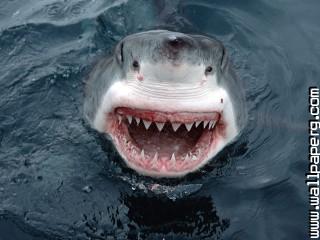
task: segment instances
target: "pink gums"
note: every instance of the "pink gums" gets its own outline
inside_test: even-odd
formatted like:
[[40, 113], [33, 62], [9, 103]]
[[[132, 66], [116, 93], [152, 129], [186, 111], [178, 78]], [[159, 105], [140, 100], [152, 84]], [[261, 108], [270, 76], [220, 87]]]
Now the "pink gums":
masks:
[[[125, 159], [128, 165], [139, 172], [160, 176], [162, 175], [166, 176], [193, 171], [203, 164], [212, 150], [216, 147], [218, 139], [225, 136], [226, 125], [222, 120], [220, 113], [216, 112], [197, 113], [189, 112], [160, 112], [149, 110], [134, 109], [122, 107], [117, 107], [115, 111], [107, 115], [106, 132], [110, 134], [119, 152]], [[155, 134], [157, 129], [155, 123], [165, 123], [164, 131], [170, 132], [167, 134], [173, 138], [175, 133], [169, 131], [170, 123], [192, 123], [198, 121], [217, 121], [213, 129], [204, 128], [204, 124], [195, 128], [190, 131], [202, 131], [196, 141], [194, 145], [188, 147], [187, 140], [179, 138], [184, 141], [180, 150], [173, 156], [169, 154], [169, 150], [174, 141], [171, 138], [164, 142], [164, 135], [157, 140], [157, 136], [150, 135], [153, 131]], [[137, 141], [130, 135], [133, 133], [138, 133], [144, 126], [142, 122], [138, 125], [135, 118], [138, 118], [146, 121], [153, 122], [149, 129], [142, 133], [141, 136], [150, 130], [147, 136]], [[188, 131], [184, 128], [179, 130], [177, 130], [176, 135], [181, 134]], [[125, 116], [132, 116], [133, 119], [131, 125]], [[162, 151], [157, 152], [157, 144], [160, 144]], [[146, 143], [149, 139], [152, 143]], [[129, 131], [130, 126], [134, 127]], [[118, 119], [122, 118], [121, 123]], [[176, 140], [179, 141], [178, 136]]]

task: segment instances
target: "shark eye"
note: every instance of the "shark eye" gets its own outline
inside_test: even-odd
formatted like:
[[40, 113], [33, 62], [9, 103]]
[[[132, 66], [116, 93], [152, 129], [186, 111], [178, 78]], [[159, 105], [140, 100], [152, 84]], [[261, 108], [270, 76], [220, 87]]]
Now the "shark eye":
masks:
[[133, 68], [136, 70], [138, 70], [140, 66], [138, 61], [136, 60], [134, 60], [132, 64]]
[[207, 74], [212, 72], [213, 70], [214, 69], [210, 66], [208, 66], [205, 70], [206, 75]]

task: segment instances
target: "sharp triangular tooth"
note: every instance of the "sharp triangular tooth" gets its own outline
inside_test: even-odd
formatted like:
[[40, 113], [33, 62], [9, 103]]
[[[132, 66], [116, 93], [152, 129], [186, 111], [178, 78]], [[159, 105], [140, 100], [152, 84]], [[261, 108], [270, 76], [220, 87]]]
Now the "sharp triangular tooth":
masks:
[[143, 148], [140, 155], [143, 160], [145, 159], [144, 150]]
[[211, 129], [213, 124], [213, 121], [210, 121], [209, 124], [209, 129]]
[[162, 123], [156, 122], [156, 125], [159, 131], [161, 131], [163, 128], [165, 124], [166, 123]]
[[210, 122], [208, 121], [204, 121], [204, 128], [206, 128], [208, 123]]
[[154, 156], [153, 161], [157, 161], [158, 157], [158, 152], [156, 152]]
[[194, 161], [198, 159], [197, 158], [194, 154], [191, 159], [192, 160]]
[[172, 169], [176, 169], [176, 159], [174, 153], [173, 153], [170, 160], [171, 166], [172, 167], [174, 168]]
[[175, 163], [176, 159], [175, 158], [174, 152], [171, 157], [171, 161]]
[[193, 123], [189, 123], [191, 124], [185, 124], [186, 129], [189, 131], [190, 131], [193, 125]]
[[119, 124], [121, 124], [122, 118], [119, 114], [118, 119]]
[[153, 158], [151, 163], [153, 168], [154, 167], [155, 167], [157, 163], [158, 157], [158, 153], [156, 152]]
[[210, 128], [214, 128], [216, 122], [217, 121], [214, 120], [210, 121]]
[[171, 123], [172, 125], [173, 130], [176, 131], [178, 131], [176, 130], [180, 127], [181, 123]]
[[185, 161], [189, 161], [190, 159], [189, 154], [187, 154], [185, 158]]
[[137, 124], [138, 126], [141, 120], [140, 118], [136, 117], [135, 116], [135, 120]]
[[195, 124], [196, 127], [198, 127], [202, 121], [196, 121]]
[[128, 114], [127, 118], [130, 125], [132, 122], [132, 116], [129, 116]]
[[150, 126], [152, 122], [150, 121], [143, 120], [144, 125], [147, 130]]

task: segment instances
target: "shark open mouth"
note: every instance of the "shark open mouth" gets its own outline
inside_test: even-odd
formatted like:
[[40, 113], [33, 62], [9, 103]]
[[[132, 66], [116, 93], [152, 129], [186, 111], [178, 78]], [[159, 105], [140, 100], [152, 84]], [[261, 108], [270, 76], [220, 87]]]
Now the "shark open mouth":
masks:
[[110, 134], [114, 141], [117, 149], [128, 165], [130, 167], [145, 175], [164, 177], [175, 177], [184, 175], [197, 169], [207, 162], [210, 152], [214, 149], [217, 141], [224, 136], [225, 125], [222, 120], [220, 112], [162, 112], [129, 108], [125, 107], [117, 107], [107, 116], [110, 120], [106, 130]]

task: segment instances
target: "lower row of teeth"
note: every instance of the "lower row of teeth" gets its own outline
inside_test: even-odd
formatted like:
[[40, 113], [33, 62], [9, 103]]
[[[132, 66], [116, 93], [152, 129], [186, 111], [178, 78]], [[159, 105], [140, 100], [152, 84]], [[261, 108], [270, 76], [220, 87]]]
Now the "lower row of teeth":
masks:
[[[149, 159], [149, 161], [151, 160], [152, 165], [155, 165], [157, 162], [159, 158], [159, 156], [158, 152], [155, 153], [152, 159], [146, 156], [144, 149], [142, 149], [140, 153], [140, 159], [143, 161], [145, 161]], [[198, 160], [200, 153], [200, 151], [197, 151], [197, 153], [187, 153], [184, 158], [183, 157], [184, 162], [194, 161]], [[138, 154], [136, 149], [129, 143], [131, 142], [124, 139], [127, 149], [131, 149], [129, 150], [134, 154]], [[176, 158], [175, 153], [172, 153], [170, 160], [170, 162], [176, 164]]]
[[[183, 161], [185, 164], [198, 160], [198, 157], [196, 155], [188, 154], [184, 157], [184, 161]], [[151, 160], [151, 166], [156, 167], [158, 162], [159, 156], [157, 151], [152, 159], [148, 159]], [[173, 153], [168, 163], [172, 165], [171, 166], [175, 167], [177, 162], [175, 154]], [[143, 162], [144, 161], [148, 160], [145, 155], [144, 150], [143, 149], [140, 154], [140, 158]]]
[[[191, 160], [194, 161], [198, 159], [196, 155], [191, 155], [193, 154], [189, 153], [185, 156], [184, 160], [187, 161]], [[142, 149], [140, 156], [142, 160], [146, 160], [144, 150]], [[176, 158], [174, 152], [171, 156], [170, 161], [175, 162], [176, 160]], [[152, 160], [153, 161], [157, 161], [158, 159], [158, 152], [156, 152]]]
[[[173, 130], [176, 131], [178, 130], [180, 126], [184, 125], [187, 130], [190, 131], [193, 126], [197, 127], [203, 122], [203, 124], [204, 128], [213, 129], [216, 123], [216, 121], [214, 120], [208, 121], [210, 120], [203, 120], [205, 121], [197, 121], [190, 123], [168, 122], [171, 124]], [[126, 116], [127, 119], [130, 125], [131, 124], [133, 123], [133, 118], [134, 118], [137, 125], [139, 125], [141, 121], [146, 129], [147, 130], [148, 130], [151, 124], [154, 123], [157, 127], [159, 131], [162, 131], [163, 127], [164, 127], [165, 123], [161, 122], [153, 122], [134, 117], [130, 116]], [[119, 115], [118, 117], [119, 123], [119, 125], [122, 121], [123, 117]]]

